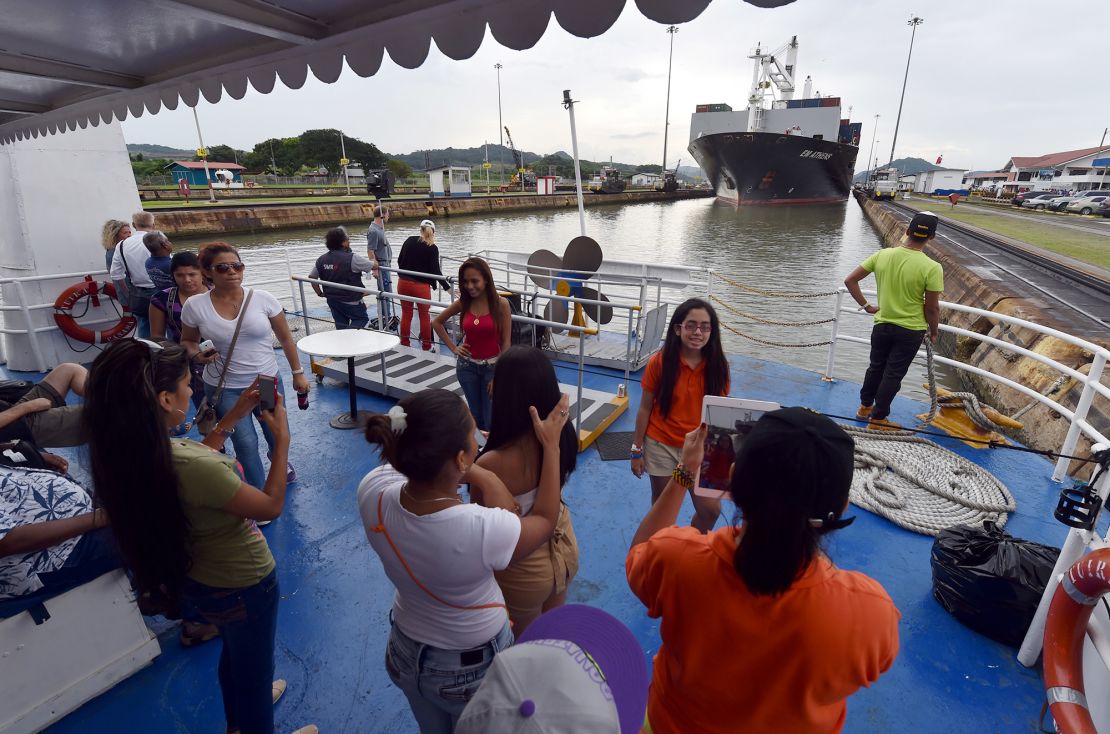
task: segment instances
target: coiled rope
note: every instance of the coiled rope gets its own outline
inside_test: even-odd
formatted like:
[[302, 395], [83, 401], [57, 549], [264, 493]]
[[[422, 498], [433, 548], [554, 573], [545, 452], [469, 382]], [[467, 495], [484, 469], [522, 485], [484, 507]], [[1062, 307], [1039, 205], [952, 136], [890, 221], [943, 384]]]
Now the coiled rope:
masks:
[[1016, 503], [1011, 493], [996, 477], [967, 459], [909, 431], [880, 431], [850, 426], [841, 426], [855, 439], [855, 469], [850, 494], [851, 502], [861, 508], [877, 514], [910, 531], [932, 536], [953, 525], [977, 525], [989, 520], [1003, 527], [1009, 514], [1016, 510]]

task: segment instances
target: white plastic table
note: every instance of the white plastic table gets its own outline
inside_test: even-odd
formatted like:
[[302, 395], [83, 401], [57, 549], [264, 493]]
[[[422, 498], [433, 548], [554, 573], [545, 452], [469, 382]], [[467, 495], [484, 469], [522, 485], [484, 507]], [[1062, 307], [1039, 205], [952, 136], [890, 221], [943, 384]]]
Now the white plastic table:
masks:
[[357, 411], [355, 373], [355, 358], [379, 355], [381, 359], [382, 379], [383, 388], [387, 387], [386, 378], [385, 353], [399, 344], [399, 337], [394, 334], [355, 329], [347, 329], [317, 333], [301, 338], [297, 345], [299, 350], [313, 356], [347, 359], [350, 402], [350, 412], [340, 414], [331, 419], [330, 426], [340, 429], [353, 429], [362, 426], [368, 413]]

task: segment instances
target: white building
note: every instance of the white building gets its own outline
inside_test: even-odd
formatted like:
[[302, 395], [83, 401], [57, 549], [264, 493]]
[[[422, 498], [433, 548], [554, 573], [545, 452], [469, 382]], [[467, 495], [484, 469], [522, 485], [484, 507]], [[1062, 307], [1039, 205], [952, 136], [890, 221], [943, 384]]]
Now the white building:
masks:
[[945, 195], [956, 190], [961, 190], [965, 188], [962, 182], [967, 171], [963, 169], [938, 169], [917, 174], [914, 187], [914, 191], [918, 193]]
[[[1011, 194], [1032, 190], [1081, 191], [1095, 189], [1110, 189], [1110, 166], [1104, 165], [1110, 154], [1110, 145], [1062, 152], [1033, 157], [1012, 157], [1002, 170], [1008, 173], [1008, 179], [1003, 185], [1004, 192]], [[1100, 165], [1094, 165], [1097, 159]]]
[[661, 177], [659, 174], [651, 173], [636, 173], [631, 178], [631, 184], [634, 186], [639, 186], [652, 187], [661, 182]]

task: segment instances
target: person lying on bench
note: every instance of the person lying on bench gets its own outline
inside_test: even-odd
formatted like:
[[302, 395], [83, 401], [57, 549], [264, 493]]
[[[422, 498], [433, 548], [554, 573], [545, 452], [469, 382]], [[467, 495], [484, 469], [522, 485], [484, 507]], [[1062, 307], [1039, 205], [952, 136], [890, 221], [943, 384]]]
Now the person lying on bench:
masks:
[[70, 390], [83, 398], [88, 370], [76, 363], [62, 363], [53, 369], [42, 381], [35, 385], [13, 404], [0, 400], [0, 441], [22, 440], [29, 441], [39, 447], [52, 448], [78, 446], [86, 443], [82, 426], [83, 405], [66, 405], [66, 398]]

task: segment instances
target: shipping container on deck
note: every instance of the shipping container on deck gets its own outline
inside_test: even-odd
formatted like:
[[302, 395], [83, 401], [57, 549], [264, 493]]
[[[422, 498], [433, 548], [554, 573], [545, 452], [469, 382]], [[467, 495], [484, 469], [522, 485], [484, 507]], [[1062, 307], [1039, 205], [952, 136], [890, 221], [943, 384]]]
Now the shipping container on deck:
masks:
[[850, 123], [850, 144], [858, 146], [861, 136], [862, 126], [862, 122], [856, 122], [854, 123]]
[[803, 100], [787, 100], [787, 109], [797, 109], [802, 107]]
[[820, 100], [820, 107], [840, 107], [841, 103], [841, 99], [838, 97], [825, 97]]
[[710, 105], [706, 104], [700, 104], [696, 106], [696, 112], [700, 113], [705, 112], [709, 112]]
[[806, 99], [802, 100], [802, 104], [803, 108], [816, 108], [820, 106], [821, 99]]
[[709, 111], [713, 112], [728, 111], [733, 111], [730, 105], [723, 103], [718, 103], [709, 105]]

